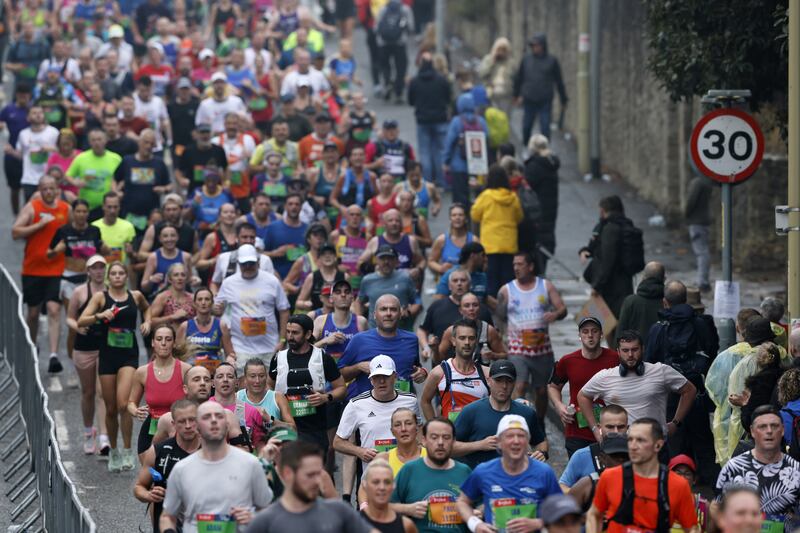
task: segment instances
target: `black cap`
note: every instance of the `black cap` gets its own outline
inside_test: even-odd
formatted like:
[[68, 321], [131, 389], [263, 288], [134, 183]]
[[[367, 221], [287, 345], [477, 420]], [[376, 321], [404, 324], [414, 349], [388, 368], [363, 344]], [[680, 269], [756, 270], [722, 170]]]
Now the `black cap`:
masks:
[[539, 515], [546, 526], [556, 523], [564, 517], [570, 515], [582, 516], [582, 511], [572, 496], [563, 494], [554, 494], [546, 498], [541, 505]]
[[334, 142], [329, 140], [324, 143], [323, 147], [323, 151], [330, 150], [336, 150], [338, 153], [338, 145]]
[[492, 363], [490, 369], [490, 377], [494, 378], [503, 377], [507, 377], [516, 380], [517, 374], [515, 365], [511, 361], [504, 359], [497, 360]]
[[196, 125], [196, 130], [199, 132], [210, 132], [212, 131], [211, 124], [207, 123], [201, 123]]
[[383, 122], [383, 127], [384, 129], [388, 129], [397, 128], [398, 126], [398, 121], [393, 119], [388, 119]]
[[337, 286], [341, 285], [345, 285], [352, 290], [352, 285], [347, 279], [343, 278], [337, 281], [334, 281], [331, 288], [333, 292], [335, 290]]
[[775, 338], [775, 334], [772, 329], [771, 322], [766, 318], [759, 316], [754, 316], [749, 319], [746, 324], [744, 336], [744, 340], [753, 346], [756, 346], [768, 341], [773, 341]]
[[288, 323], [292, 323], [297, 324], [301, 326], [305, 332], [312, 331], [314, 326], [313, 321], [308, 315], [304, 314], [295, 314], [288, 319]]
[[382, 244], [384, 245], [379, 246], [376, 253], [376, 257], [389, 256], [396, 258], [398, 258], [398, 255], [395, 249], [391, 246], [387, 244]]
[[629, 454], [628, 450], [627, 439], [625, 435], [618, 433], [613, 433], [613, 432], [605, 435], [600, 446], [601, 451], [609, 455], [616, 454]]
[[602, 332], [602, 324], [598, 318], [592, 316], [588, 316], [581, 319], [578, 324], [578, 330], [583, 329], [584, 325], [592, 323], [596, 325]]
[[291, 92], [283, 94], [280, 97], [281, 102], [287, 103], [289, 102], [293, 102], [295, 99], [295, 94]]
[[322, 223], [314, 222], [307, 227], [306, 234], [306, 238], [313, 234], [322, 234], [327, 237], [328, 232], [326, 227]]
[[337, 253], [335, 246], [329, 243], [324, 243], [319, 249], [318, 253], [321, 255], [324, 253], [333, 253], [335, 256]]
[[329, 122], [327, 123], [333, 122], [332, 118], [329, 114], [325, 113], [319, 113], [315, 118], [315, 123], [322, 123]]

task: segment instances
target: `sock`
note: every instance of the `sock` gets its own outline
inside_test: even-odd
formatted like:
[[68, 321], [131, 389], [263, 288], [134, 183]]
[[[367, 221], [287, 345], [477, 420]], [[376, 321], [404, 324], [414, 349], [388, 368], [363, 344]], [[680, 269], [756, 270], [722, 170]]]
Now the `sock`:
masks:
[[343, 501], [347, 503], [351, 503], [351, 495], [349, 494], [343, 494], [342, 497]]
[[84, 431], [86, 435], [92, 434], [94, 429], [93, 426], [89, 426], [84, 428]]
[[54, 352], [53, 351], [50, 355], [51, 360], [52, 358], [56, 358], [56, 359], [58, 358], [58, 354]]

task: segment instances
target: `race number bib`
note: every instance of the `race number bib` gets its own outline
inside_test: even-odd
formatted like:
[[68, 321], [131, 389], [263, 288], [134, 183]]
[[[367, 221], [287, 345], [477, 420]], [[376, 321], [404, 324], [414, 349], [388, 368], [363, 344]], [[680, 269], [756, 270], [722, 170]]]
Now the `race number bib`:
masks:
[[224, 514], [197, 514], [196, 519], [197, 529], [198, 533], [237, 533], [237, 523], [232, 515]]
[[148, 220], [146, 216], [142, 216], [133, 214], [132, 213], [128, 213], [125, 218], [129, 222], [138, 230], [143, 232], [147, 228], [147, 224]]
[[442, 495], [440, 496], [431, 496], [429, 500], [428, 515], [429, 522], [438, 525], [446, 526], [462, 524], [463, 522], [459, 513], [457, 510], [454, 496]]
[[537, 504], [531, 501], [523, 501], [516, 498], [502, 498], [500, 499], [492, 500], [491, 504], [493, 516], [494, 526], [501, 530], [506, 528], [509, 521], [519, 518], [536, 518]]
[[[585, 416], [582, 412], [578, 411], [575, 418], [579, 428], [587, 428], [589, 425], [587, 420]], [[595, 420], [599, 421], [600, 416], [601, 406], [594, 404], [592, 408]]]
[[216, 369], [222, 361], [218, 358], [214, 358], [207, 356], [196, 356], [194, 362], [193, 366], [201, 366], [207, 369], [213, 375]]
[[290, 261], [294, 261], [301, 257], [307, 251], [305, 246], [295, 246], [286, 250], [286, 258]]
[[120, 348], [132, 348], [133, 346], [134, 335], [132, 330], [121, 328], [108, 327], [107, 344], [109, 347]]
[[236, 186], [241, 185], [243, 181], [242, 176], [242, 172], [240, 171], [232, 171], [230, 175], [230, 184]]
[[396, 439], [391, 438], [389, 439], [382, 439], [374, 441], [375, 445], [374, 448], [379, 452], [387, 452], [397, 447]]
[[535, 348], [543, 346], [546, 342], [547, 338], [547, 332], [542, 330], [527, 329], [522, 331], [521, 337], [522, 343], [525, 348]]
[[311, 405], [306, 396], [302, 395], [287, 395], [287, 400], [288, 400], [292, 417], [302, 417], [311, 415], [316, 413], [317, 411], [315, 406]]
[[44, 164], [47, 162], [49, 155], [47, 151], [43, 150], [37, 151], [31, 151], [29, 155], [30, 163], [38, 165]]
[[266, 317], [242, 317], [240, 320], [240, 328], [244, 336], [258, 336], [266, 334], [267, 326]]
[[448, 415], [448, 419], [453, 422], [455, 422], [462, 410], [458, 408], [454, 408], [449, 411]]
[[155, 435], [157, 431], [158, 422], [158, 418], [152, 417], [151, 417], [148, 430], [148, 434], [151, 436]]
[[398, 378], [395, 383], [395, 390], [403, 392], [411, 392], [411, 380], [402, 379]]

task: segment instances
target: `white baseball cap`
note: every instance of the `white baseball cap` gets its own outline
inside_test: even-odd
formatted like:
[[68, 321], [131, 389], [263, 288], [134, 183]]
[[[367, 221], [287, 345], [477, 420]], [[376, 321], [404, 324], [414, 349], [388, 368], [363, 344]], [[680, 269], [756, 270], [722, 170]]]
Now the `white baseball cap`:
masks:
[[389, 376], [393, 375], [396, 371], [396, 366], [394, 360], [389, 356], [381, 354], [374, 357], [370, 362], [370, 371], [369, 378], [371, 378], [378, 375]]
[[108, 34], [108, 38], [124, 38], [124, 29], [119, 24], [114, 24], [109, 27]]
[[237, 259], [238, 263], [258, 262], [259, 259], [258, 254], [254, 246], [249, 244], [244, 244], [237, 249]]
[[200, 51], [198, 55], [199, 59], [204, 60], [204, 59], [214, 57], [214, 53], [211, 49], [207, 48], [205, 48]]
[[510, 429], [520, 429], [525, 431], [529, 435], [531, 434], [526, 419], [520, 415], [511, 414], [503, 416], [498, 425], [496, 436], [500, 437], [503, 432]]
[[148, 48], [157, 50], [161, 55], [165, 54], [164, 48], [162, 44], [156, 41], [150, 41], [148, 44]]
[[102, 263], [102, 264], [106, 265], [107, 263], [104, 257], [101, 255], [96, 254], [96, 255], [91, 256], [86, 262], [86, 267], [87, 269], [98, 263]]
[[227, 77], [225, 73], [223, 72], [218, 71], [211, 75], [211, 81], [212, 83], [218, 81], [223, 81], [227, 82]]

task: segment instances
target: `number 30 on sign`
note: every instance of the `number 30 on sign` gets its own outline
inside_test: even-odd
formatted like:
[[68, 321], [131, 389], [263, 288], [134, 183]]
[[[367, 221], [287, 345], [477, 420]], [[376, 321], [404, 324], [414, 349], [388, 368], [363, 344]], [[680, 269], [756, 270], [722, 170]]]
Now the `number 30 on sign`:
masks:
[[752, 175], [762, 160], [764, 149], [764, 140], [762, 131], [752, 116], [738, 109], [724, 108], [709, 112], [699, 120], [693, 131], [690, 144], [693, 162], [700, 173], [715, 181], [734, 184], [742, 182]]

